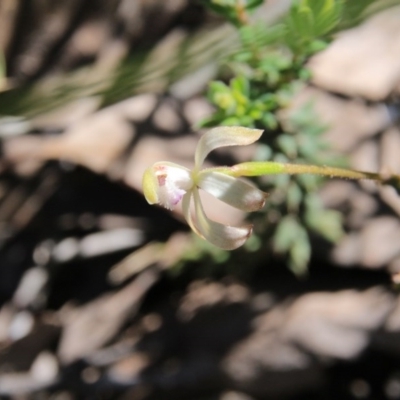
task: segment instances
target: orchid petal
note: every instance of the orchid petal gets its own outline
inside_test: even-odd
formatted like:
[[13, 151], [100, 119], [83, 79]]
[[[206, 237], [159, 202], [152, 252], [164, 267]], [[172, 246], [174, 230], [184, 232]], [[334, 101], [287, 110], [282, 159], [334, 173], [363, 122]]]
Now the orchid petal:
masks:
[[249, 180], [237, 178], [213, 171], [211, 172], [202, 171], [199, 175], [198, 182], [198, 186], [215, 197], [228, 204], [243, 211], [250, 212], [258, 210], [264, 206], [266, 198], [268, 194], [260, 190], [251, 182]]
[[[205, 214], [197, 188], [193, 188], [193, 196], [195, 207], [196, 221], [193, 221], [190, 215], [187, 222], [195, 227], [194, 231], [212, 244], [220, 248], [227, 250], [232, 250], [242, 246], [251, 234], [252, 230], [252, 226], [235, 227], [224, 225], [209, 219]], [[190, 211], [186, 210], [185, 215], [190, 213]]]
[[248, 145], [253, 143], [259, 139], [263, 131], [261, 130], [242, 127], [236, 127], [216, 127], [205, 133], [200, 139], [197, 146], [195, 156], [195, 168], [199, 169], [207, 156], [211, 151], [220, 147], [243, 145]]
[[192, 217], [190, 208], [191, 202], [193, 196], [192, 191], [187, 193], [183, 196], [182, 204], [182, 208], [184, 215], [185, 218], [190, 228], [198, 235], [203, 238], [203, 236], [199, 230], [198, 229]]

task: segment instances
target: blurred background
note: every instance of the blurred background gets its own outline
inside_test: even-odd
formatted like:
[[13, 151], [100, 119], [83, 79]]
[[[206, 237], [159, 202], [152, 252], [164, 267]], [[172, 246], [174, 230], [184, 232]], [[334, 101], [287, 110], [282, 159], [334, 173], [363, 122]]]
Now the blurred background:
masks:
[[400, 199], [394, 189], [370, 183], [309, 177], [262, 177], [255, 182], [271, 194], [264, 209], [247, 216], [210, 198], [203, 199], [209, 217], [236, 225], [246, 219], [254, 223], [254, 234], [243, 247], [230, 253], [213, 247], [190, 232], [178, 208], [172, 212], [145, 203], [141, 187], [142, 171], [156, 161], [168, 160], [191, 167], [198, 136], [211, 126], [228, 125], [255, 127], [266, 131], [258, 144], [241, 149], [224, 149], [210, 155], [209, 165], [228, 165], [239, 161], [262, 160], [337, 165], [386, 174], [400, 174], [399, 96], [400, 92], [400, 1], [383, 0], [166, 0], [0, 0], [0, 399], [134, 399], [143, 400], [171, 399], [238, 400], [267, 399], [400, 399]]

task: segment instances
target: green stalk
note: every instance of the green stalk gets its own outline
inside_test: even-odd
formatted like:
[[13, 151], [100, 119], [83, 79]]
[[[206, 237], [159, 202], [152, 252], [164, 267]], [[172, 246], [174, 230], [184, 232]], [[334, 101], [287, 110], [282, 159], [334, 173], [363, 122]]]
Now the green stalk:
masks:
[[[288, 174], [292, 175], [301, 174], [309, 174], [325, 176], [332, 178], [342, 178], [358, 180], [363, 179], [373, 180], [382, 183], [389, 183], [389, 180], [394, 178], [386, 179], [377, 173], [373, 173], [326, 166], [322, 166], [299, 164], [290, 164], [274, 162], [245, 162], [229, 167], [224, 167], [210, 168], [210, 170], [227, 174], [235, 177], [246, 176], [258, 176], [280, 174]], [[399, 181], [400, 177], [394, 177]]]

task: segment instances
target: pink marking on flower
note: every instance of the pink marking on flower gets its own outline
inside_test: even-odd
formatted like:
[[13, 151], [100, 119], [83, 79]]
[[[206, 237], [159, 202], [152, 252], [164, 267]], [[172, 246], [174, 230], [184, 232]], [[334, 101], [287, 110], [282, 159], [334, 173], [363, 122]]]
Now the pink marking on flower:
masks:
[[158, 183], [159, 186], [161, 187], [166, 185], [167, 174], [165, 173], [161, 174], [157, 173], [156, 175]]

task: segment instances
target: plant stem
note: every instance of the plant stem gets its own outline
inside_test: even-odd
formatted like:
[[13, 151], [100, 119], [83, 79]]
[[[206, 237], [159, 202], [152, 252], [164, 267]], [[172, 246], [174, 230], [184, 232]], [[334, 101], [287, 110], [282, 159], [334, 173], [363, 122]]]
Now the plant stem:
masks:
[[301, 174], [309, 174], [325, 176], [333, 178], [343, 178], [359, 180], [362, 179], [368, 179], [383, 183], [386, 183], [387, 179], [382, 177], [380, 174], [346, 169], [326, 166], [322, 166], [299, 164], [290, 164], [274, 162], [245, 162], [229, 167], [222, 167], [212, 168], [212, 170], [237, 177], [244, 176], [258, 176], [280, 174], [288, 174], [292, 175]]

